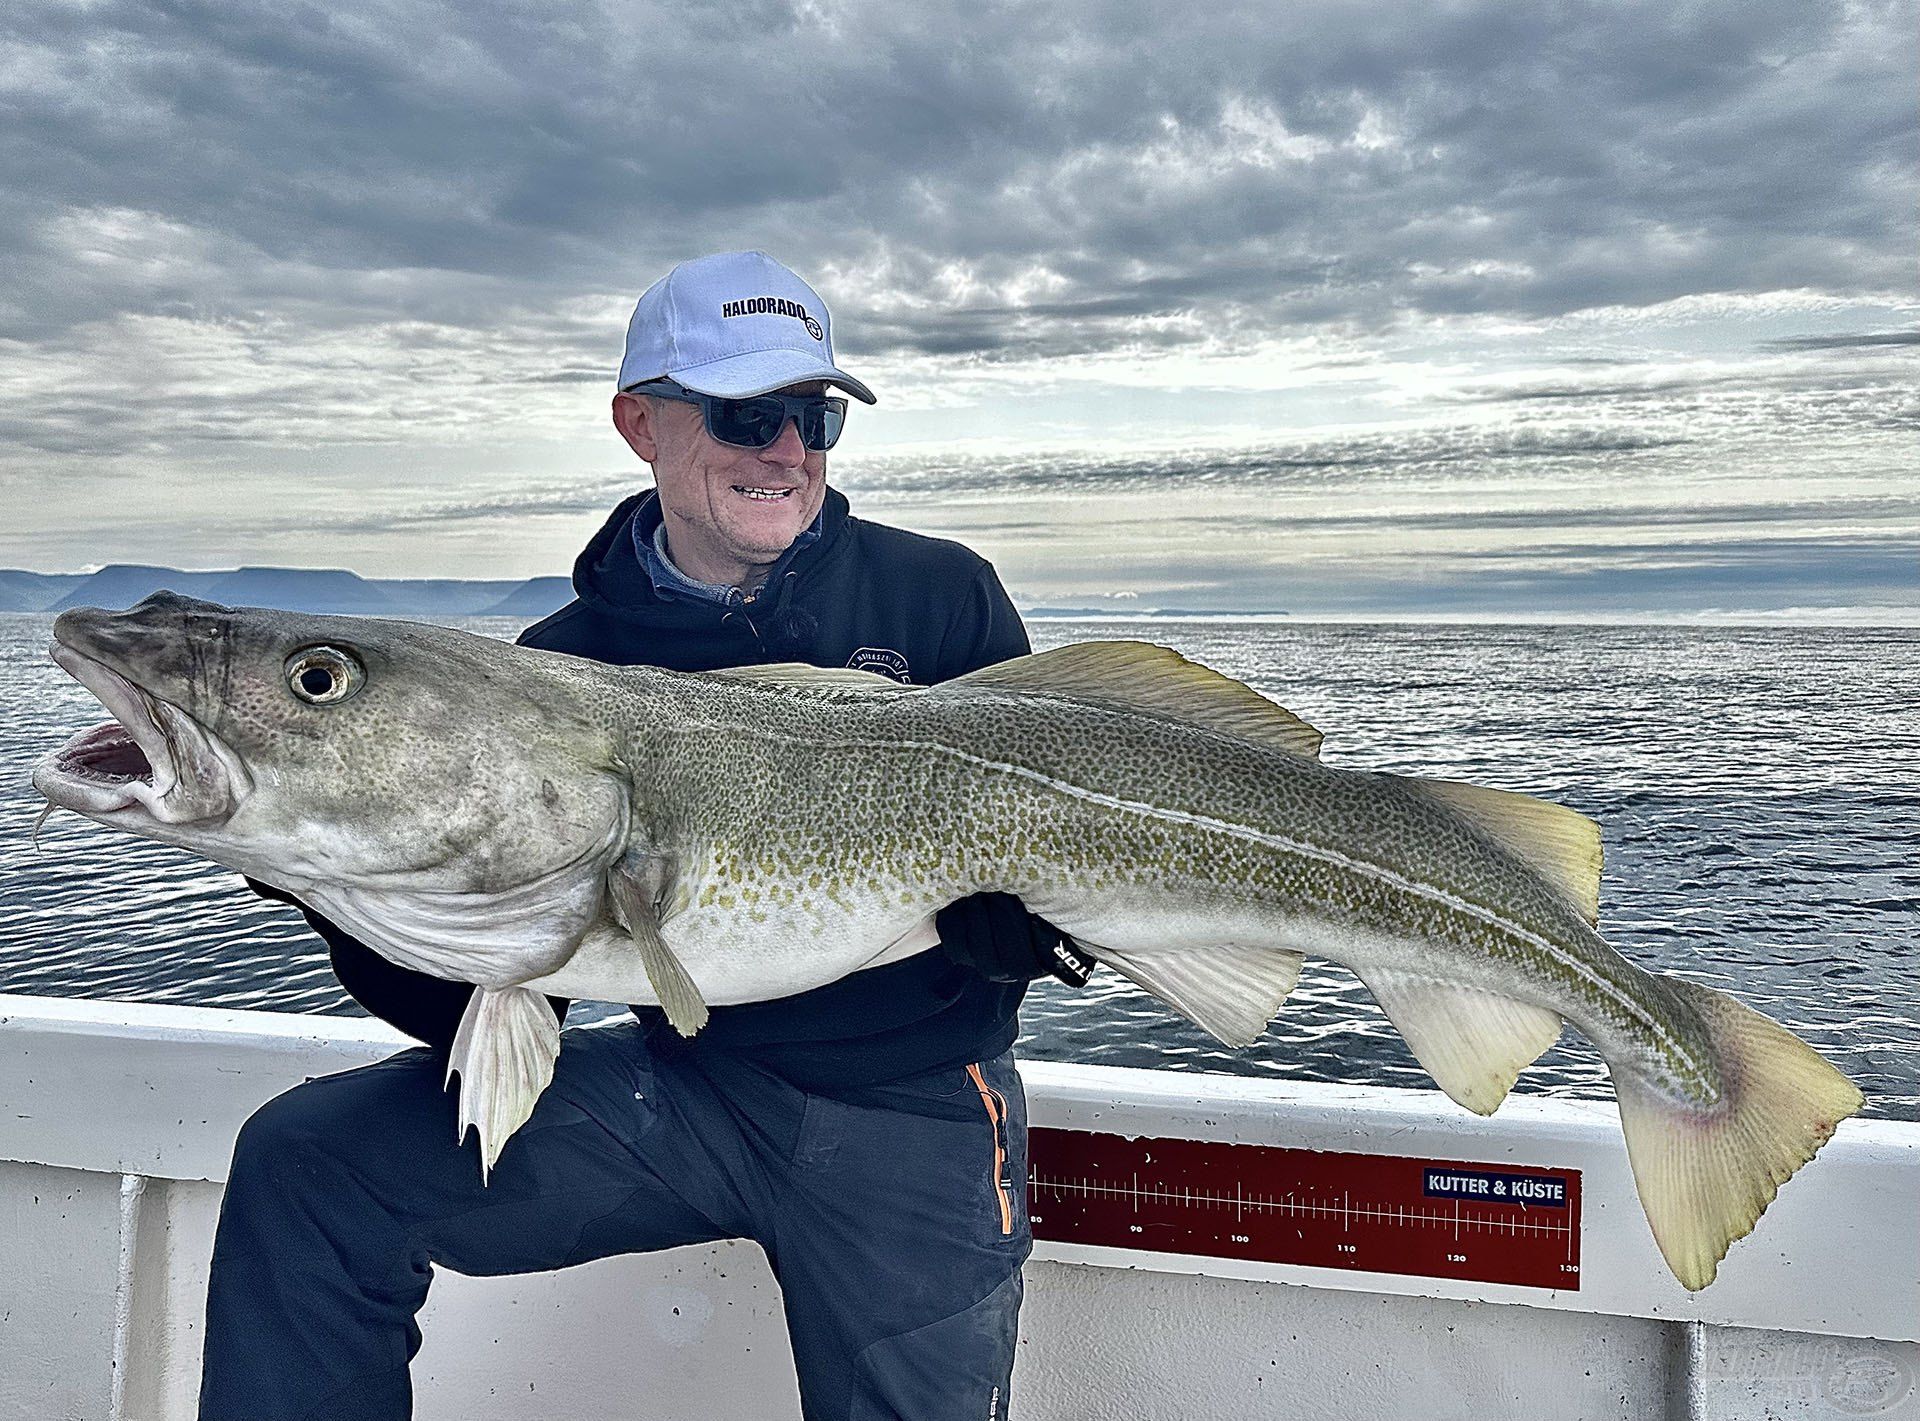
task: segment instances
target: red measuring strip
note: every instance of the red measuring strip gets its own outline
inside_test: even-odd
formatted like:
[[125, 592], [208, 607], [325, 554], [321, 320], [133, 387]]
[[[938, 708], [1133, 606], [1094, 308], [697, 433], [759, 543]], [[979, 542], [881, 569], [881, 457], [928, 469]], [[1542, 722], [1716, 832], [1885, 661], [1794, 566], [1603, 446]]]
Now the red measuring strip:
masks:
[[1036, 1127], [1030, 1133], [1029, 1209], [1035, 1238], [1095, 1245], [1577, 1291], [1580, 1265], [1580, 1171], [1171, 1139], [1131, 1139], [1091, 1132]]

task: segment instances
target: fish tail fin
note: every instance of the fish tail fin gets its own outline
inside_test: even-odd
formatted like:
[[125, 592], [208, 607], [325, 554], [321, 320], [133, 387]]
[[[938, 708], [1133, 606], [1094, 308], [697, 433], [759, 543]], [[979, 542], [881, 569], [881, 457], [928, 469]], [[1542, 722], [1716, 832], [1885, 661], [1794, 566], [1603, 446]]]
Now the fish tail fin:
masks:
[[446, 1079], [460, 1075], [457, 1138], [463, 1141], [470, 1126], [478, 1128], [483, 1184], [510, 1136], [526, 1121], [553, 1074], [559, 1047], [559, 1024], [545, 995], [531, 988], [517, 986], [496, 990], [476, 987], [464, 1013], [452, 1047]]
[[1659, 1248], [1678, 1280], [1691, 1291], [1707, 1287], [1732, 1243], [1750, 1232], [1779, 1189], [1832, 1136], [1839, 1122], [1863, 1106], [1863, 1095], [1851, 1081], [1785, 1028], [1721, 992], [1676, 979], [1662, 977], [1706, 1030], [1720, 1079], [1721, 1095], [1708, 1106], [1688, 1101], [1611, 1062], [1627, 1146], [1641, 1201]]

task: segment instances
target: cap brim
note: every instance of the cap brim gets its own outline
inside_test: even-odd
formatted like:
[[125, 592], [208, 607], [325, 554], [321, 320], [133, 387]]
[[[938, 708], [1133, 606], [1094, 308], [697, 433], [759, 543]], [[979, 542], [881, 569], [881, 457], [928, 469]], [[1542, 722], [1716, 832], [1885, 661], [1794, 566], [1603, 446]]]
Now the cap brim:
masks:
[[825, 361], [801, 351], [789, 349], [774, 349], [737, 354], [703, 364], [667, 372], [670, 377], [691, 391], [722, 398], [737, 399], [768, 393], [795, 384], [816, 381], [832, 383], [867, 404], [876, 404], [876, 398], [867, 386]]

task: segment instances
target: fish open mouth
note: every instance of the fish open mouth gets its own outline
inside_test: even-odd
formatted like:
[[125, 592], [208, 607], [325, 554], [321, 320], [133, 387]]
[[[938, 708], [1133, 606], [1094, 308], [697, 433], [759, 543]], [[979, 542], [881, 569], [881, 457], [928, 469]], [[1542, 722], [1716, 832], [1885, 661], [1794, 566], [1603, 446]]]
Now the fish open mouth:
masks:
[[137, 741], [124, 725], [116, 721], [81, 733], [59, 751], [55, 762], [61, 771], [73, 778], [100, 785], [114, 785], [138, 780], [152, 788], [154, 776], [153, 766]]
[[50, 650], [56, 662], [97, 697], [115, 720], [81, 732], [36, 764], [33, 785], [53, 804], [97, 819], [131, 812], [168, 824], [194, 823], [229, 816], [252, 785], [243, 765], [229, 748], [185, 711], [146, 691], [108, 665], [58, 641]]

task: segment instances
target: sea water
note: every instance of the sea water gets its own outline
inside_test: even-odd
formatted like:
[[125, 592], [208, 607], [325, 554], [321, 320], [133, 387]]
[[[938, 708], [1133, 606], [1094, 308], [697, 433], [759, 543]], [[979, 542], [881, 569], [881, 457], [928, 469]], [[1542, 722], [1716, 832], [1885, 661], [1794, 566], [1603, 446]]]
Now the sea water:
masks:
[[[1036, 620], [1037, 647], [1116, 636], [1157, 641], [1249, 683], [1324, 731], [1329, 765], [1456, 779], [1535, 794], [1592, 815], [1602, 825], [1607, 858], [1601, 896], [1601, 930], [1634, 962], [1729, 991], [1792, 1028], [1863, 1086], [1870, 1116], [1920, 1118], [1920, 629], [1781, 626], [1320, 624], [1264, 619]], [[359, 1011], [334, 980], [322, 946], [293, 911], [255, 898], [231, 871], [58, 812], [31, 838], [42, 803], [27, 779], [34, 759], [104, 717], [95, 700], [48, 661], [49, 617], [0, 614], [0, 991], [346, 1015]], [[1044, 980], [1027, 997], [1020, 1048], [1027, 1057], [1336, 1082], [1431, 1086], [1366, 992], [1344, 969], [1310, 959], [1300, 986], [1259, 1044], [1233, 1052], [1106, 970], [1078, 992]], [[1520, 1091], [1576, 1097], [1608, 1097], [1603, 1064], [1571, 1030], [1520, 1079]], [[511, 637], [518, 623], [472, 618], [456, 626]], [[582, 1019], [611, 1010], [582, 1004]]]

